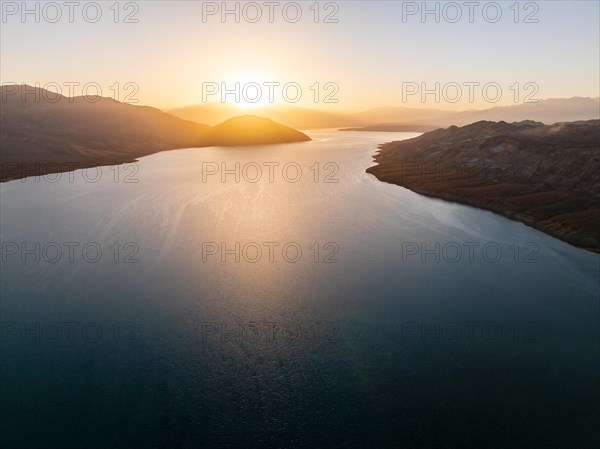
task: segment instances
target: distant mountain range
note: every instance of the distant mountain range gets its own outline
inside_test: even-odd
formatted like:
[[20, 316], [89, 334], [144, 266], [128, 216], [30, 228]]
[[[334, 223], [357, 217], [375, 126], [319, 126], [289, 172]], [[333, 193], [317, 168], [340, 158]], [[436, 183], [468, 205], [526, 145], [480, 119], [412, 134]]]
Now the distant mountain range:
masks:
[[214, 125], [223, 121], [232, 116], [248, 113], [268, 118], [282, 124], [298, 129], [336, 128], [346, 126], [361, 126], [365, 124], [357, 119], [353, 119], [350, 115], [294, 106], [285, 104], [254, 108], [245, 110], [230, 104], [218, 103], [206, 103], [173, 109], [169, 109], [164, 111], [182, 119]]
[[0, 182], [33, 175], [73, 170], [78, 168], [125, 163], [156, 152], [180, 148], [211, 146], [256, 145], [311, 140], [297, 129], [353, 127], [360, 130], [387, 131], [426, 131], [433, 128], [467, 124], [484, 119], [489, 120], [520, 121], [526, 119], [547, 123], [591, 119], [597, 119], [600, 114], [600, 100], [588, 98], [554, 99], [541, 101], [535, 104], [526, 104], [475, 111], [453, 112], [430, 109], [395, 107], [378, 108], [358, 113], [337, 113], [287, 105], [274, 106], [252, 109], [254, 116], [231, 117], [240, 114], [240, 109], [226, 104], [206, 104], [174, 109], [167, 112], [151, 107], [126, 104], [105, 97], [66, 97], [28, 86], [17, 88], [5, 85], [0, 87]]
[[2, 100], [0, 111], [0, 180], [4, 181], [35, 175], [73, 170], [79, 168], [132, 162], [137, 158], [161, 151], [182, 148], [222, 145], [246, 145], [304, 141], [310, 139], [305, 134], [265, 118], [244, 116], [230, 119], [221, 125], [213, 128], [207, 125], [181, 119], [152, 107], [136, 106], [101, 97], [65, 97], [40, 89], [25, 87], [27, 95], [21, 95], [22, 91], [12, 92], [13, 86], [2, 86], [0, 92]]
[[[574, 97], [567, 99], [553, 99], [541, 100], [536, 103], [526, 103], [508, 106], [499, 106], [481, 110], [449, 111], [432, 108], [394, 107], [381, 107], [355, 113], [328, 112], [289, 105], [275, 105], [251, 109], [254, 114], [270, 118], [278, 122], [297, 129], [338, 128], [364, 128], [368, 130], [379, 131], [383, 130], [396, 131], [400, 130], [420, 132], [429, 129], [451, 126], [461, 126], [481, 120], [515, 122], [526, 120], [532, 120], [548, 124], [559, 122], [600, 119], [600, 98], [590, 98]], [[240, 109], [232, 105], [217, 103], [206, 103], [166, 111], [180, 118], [201, 123], [215, 124], [229, 117], [240, 113]]]

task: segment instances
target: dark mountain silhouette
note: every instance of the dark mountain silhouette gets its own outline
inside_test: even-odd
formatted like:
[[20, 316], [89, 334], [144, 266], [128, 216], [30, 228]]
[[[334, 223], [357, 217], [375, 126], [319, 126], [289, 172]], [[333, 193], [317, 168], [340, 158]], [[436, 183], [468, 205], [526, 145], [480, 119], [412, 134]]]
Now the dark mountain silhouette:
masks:
[[0, 92], [2, 100], [0, 110], [0, 180], [5, 181], [35, 175], [68, 171], [80, 168], [133, 162], [137, 158], [165, 150], [213, 145], [263, 144], [310, 140], [306, 135], [272, 122], [252, 121], [258, 127], [254, 130], [248, 120], [238, 120], [225, 124], [213, 132], [209, 126], [181, 119], [152, 107], [132, 105], [118, 102], [111, 98], [95, 97], [65, 97], [45, 90], [22, 86], [15, 92], [13, 86], [2, 86]]
[[110, 98], [96, 97], [65, 97], [40, 89], [21, 86], [15, 94], [7, 92], [9, 86], [2, 86], [2, 100], [0, 112], [0, 138], [1, 180], [5, 180], [23, 177], [29, 175], [63, 171], [77, 168], [128, 162], [159, 151], [197, 145], [208, 130], [208, 126], [179, 119], [152, 107], [136, 106], [118, 102]]

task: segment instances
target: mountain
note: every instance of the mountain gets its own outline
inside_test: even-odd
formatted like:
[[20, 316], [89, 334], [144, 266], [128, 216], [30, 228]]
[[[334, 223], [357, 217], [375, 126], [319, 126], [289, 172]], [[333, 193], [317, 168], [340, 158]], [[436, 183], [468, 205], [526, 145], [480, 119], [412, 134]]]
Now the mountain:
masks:
[[351, 118], [359, 122], [364, 126], [369, 126], [376, 125], [380, 126], [401, 125], [427, 125], [441, 127], [445, 119], [454, 115], [457, 112], [428, 108], [401, 107], [379, 107], [356, 113], [350, 115]]
[[269, 119], [253, 115], [246, 115], [232, 118], [225, 121], [210, 129], [205, 138], [205, 144], [217, 146], [230, 146], [259, 145], [279, 143], [308, 141], [311, 140], [308, 136], [301, 132], [294, 129], [277, 123]]
[[425, 125], [407, 125], [409, 124], [399, 125], [382, 124], [380, 125], [371, 125], [362, 127], [352, 128], [341, 128], [337, 131], [363, 131], [386, 132], [426, 132], [434, 130], [439, 128], [437, 126]]
[[224, 121], [233, 116], [242, 115], [242, 109], [225, 103], [206, 103], [208, 104], [194, 105], [164, 110], [168, 113], [180, 119], [209, 124], [209, 126], [213, 126]]
[[102, 97], [66, 97], [48, 91], [27, 86], [18, 87], [5, 85], [0, 88], [2, 101], [0, 111], [0, 182], [29, 176], [68, 171], [80, 168], [133, 162], [140, 157], [166, 150], [214, 145], [247, 145], [259, 143], [263, 144], [310, 140], [306, 135], [268, 120], [242, 118], [226, 122], [213, 130], [207, 125], [181, 119], [152, 107], [131, 105]]
[[[432, 108], [398, 107], [380, 107], [353, 113], [334, 112], [300, 107], [291, 104], [275, 105], [253, 108], [252, 113], [296, 129], [341, 128], [351, 128], [363, 131], [401, 131], [420, 132], [453, 125], [460, 126], [483, 120], [511, 122], [515, 121], [532, 120], [550, 124], [558, 122], [596, 119], [600, 119], [600, 98], [573, 98], [567, 99], [553, 99], [541, 100], [537, 103], [527, 103], [509, 106], [493, 107], [481, 110], [451, 111]], [[234, 116], [242, 114], [247, 111], [236, 106], [222, 103], [207, 103], [166, 110], [169, 113], [181, 119], [214, 125]]]
[[492, 121], [518, 122], [526, 120], [531, 120], [549, 124], [574, 121], [600, 119], [600, 98], [590, 98], [575, 97], [567, 99], [552, 99], [540, 100], [536, 103], [525, 103], [516, 105], [491, 107], [483, 110], [451, 111], [427, 108], [393, 107], [381, 107], [349, 115], [353, 119], [358, 121], [364, 126], [385, 126], [391, 129], [394, 125], [418, 127], [423, 125], [440, 127], [455, 126], [461, 126], [483, 120]]
[[600, 119], [600, 98], [590, 98], [575, 97], [567, 99], [552, 99], [540, 100], [536, 103], [527, 103], [511, 106], [500, 106], [478, 111], [468, 111], [457, 113], [449, 121], [443, 122], [444, 126], [455, 125], [459, 126], [483, 120], [492, 121], [518, 122], [526, 120], [532, 120], [548, 124], [586, 120], [593, 120]]
[[600, 120], [547, 124], [531, 121], [513, 123], [481, 121], [470, 125], [436, 130], [415, 138], [382, 145], [374, 160], [379, 164], [366, 170], [382, 181], [400, 185], [422, 194], [467, 204], [489, 210], [524, 223], [577, 246], [600, 252]]
[[0, 156], [1, 164], [0, 179], [5, 180], [25, 174], [43, 174], [76, 168], [127, 162], [131, 162], [136, 158], [164, 150], [194, 146], [198, 145], [209, 128], [205, 125], [179, 119], [152, 107], [136, 106], [101, 97], [67, 97], [31, 87], [19, 87], [17, 92], [13, 94], [8, 89], [14, 86], [1, 86], [2, 103], [0, 110]]
[[297, 129], [335, 128], [345, 126], [361, 126], [361, 122], [344, 114], [317, 110], [290, 105], [278, 105], [259, 107], [246, 110], [232, 105], [221, 103], [207, 103], [166, 110], [170, 114], [185, 120], [189, 120], [214, 125], [223, 121], [230, 117], [243, 114], [250, 111], [255, 115], [265, 117], [287, 126]]

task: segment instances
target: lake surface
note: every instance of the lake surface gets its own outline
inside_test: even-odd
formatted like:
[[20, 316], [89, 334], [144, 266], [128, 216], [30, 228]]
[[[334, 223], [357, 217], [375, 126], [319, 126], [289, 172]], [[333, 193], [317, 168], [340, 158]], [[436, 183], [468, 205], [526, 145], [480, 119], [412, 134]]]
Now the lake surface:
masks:
[[73, 448], [311, 448], [598, 447], [599, 389], [599, 256], [574, 247], [520, 224], [486, 211], [425, 197], [365, 174], [379, 143], [408, 138], [416, 134], [309, 131], [312, 142], [261, 147], [187, 149], [156, 154], [131, 165], [9, 182], [0, 186], [2, 261], [1, 266], [0, 447]]

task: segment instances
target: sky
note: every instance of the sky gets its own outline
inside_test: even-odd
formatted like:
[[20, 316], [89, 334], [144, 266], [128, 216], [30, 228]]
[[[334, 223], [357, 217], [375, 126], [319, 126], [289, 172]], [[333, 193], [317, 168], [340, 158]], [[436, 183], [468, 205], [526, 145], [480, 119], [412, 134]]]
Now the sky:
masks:
[[[101, 95], [164, 109], [207, 102], [239, 102], [244, 105], [293, 104], [306, 107], [358, 111], [380, 106], [402, 106], [462, 110], [514, 104], [541, 99], [600, 95], [600, 1], [487, 2], [427, 2], [424, 7], [432, 12], [423, 16], [423, 2], [380, 1], [296, 2], [227, 2], [225, 9], [238, 12], [222, 16], [223, 2], [180, 1], [78, 2], [73, 7], [61, 2], [27, 2], [26, 9], [32, 11], [24, 16], [22, 2], [3, 2], [0, 35], [0, 80], [2, 84], [25, 83], [76, 95], [94, 94], [99, 87]], [[80, 83], [69, 91], [69, 82]]]

